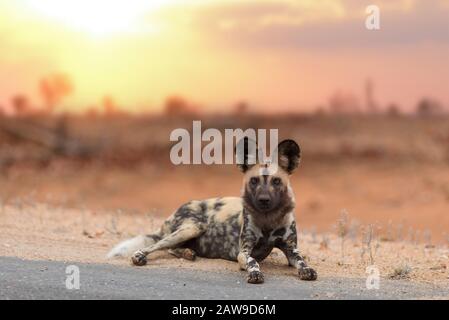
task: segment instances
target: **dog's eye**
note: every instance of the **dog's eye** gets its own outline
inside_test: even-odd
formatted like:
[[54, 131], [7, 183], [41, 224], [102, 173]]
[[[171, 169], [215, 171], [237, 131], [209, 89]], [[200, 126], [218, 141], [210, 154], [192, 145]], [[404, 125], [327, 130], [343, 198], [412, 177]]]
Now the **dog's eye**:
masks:
[[259, 178], [255, 177], [252, 177], [250, 180], [250, 184], [253, 186], [257, 185], [259, 182]]
[[276, 177], [277, 178], [273, 178], [272, 181], [273, 185], [280, 185], [281, 183], [281, 179]]

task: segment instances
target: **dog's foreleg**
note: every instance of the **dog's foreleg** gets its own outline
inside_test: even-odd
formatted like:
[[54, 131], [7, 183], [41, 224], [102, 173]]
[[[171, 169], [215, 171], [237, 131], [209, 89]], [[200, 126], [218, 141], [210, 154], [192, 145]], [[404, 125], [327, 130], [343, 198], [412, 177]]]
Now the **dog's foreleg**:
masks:
[[312, 281], [317, 279], [317, 275], [316, 271], [308, 266], [301, 255], [297, 246], [297, 238], [296, 225], [294, 221], [288, 233], [284, 238], [277, 246], [286, 256], [288, 260], [290, 266], [293, 266], [297, 268], [299, 276], [301, 280], [307, 280]]
[[238, 256], [238, 261], [239, 265], [242, 270], [246, 270], [248, 273], [247, 281], [250, 283], [256, 284], [265, 282], [264, 281], [264, 277], [260, 269], [258, 262], [245, 251], [241, 251]]
[[246, 270], [248, 273], [247, 282], [255, 284], [264, 282], [264, 277], [260, 269], [259, 263], [250, 255], [253, 249], [257, 242], [257, 237], [254, 232], [249, 225], [249, 221], [248, 216], [244, 216], [244, 221], [241, 232], [240, 237], [240, 251], [237, 258], [239, 264], [240, 270]]
[[295, 247], [287, 246], [284, 248], [280, 248], [284, 253], [289, 261], [289, 265], [294, 266], [297, 268], [299, 276], [301, 280], [307, 280], [312, 281], [317, 279], [317, 275], [316, 271], [307, 265], [303, 258], [300, 254], [298, 249]]

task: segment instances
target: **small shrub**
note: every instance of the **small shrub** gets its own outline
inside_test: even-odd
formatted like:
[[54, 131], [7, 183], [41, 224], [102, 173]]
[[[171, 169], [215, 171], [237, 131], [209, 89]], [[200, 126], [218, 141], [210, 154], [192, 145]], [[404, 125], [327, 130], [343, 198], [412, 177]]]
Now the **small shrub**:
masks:
[[392, 242], [396, 239], [395, 238], [393, 229], [393, 224], [391, 220], [390, 219], [387, 225], [386, 232], [383, 236], [382, 235], [381, 241]]
[[423, 235], [425, 243], [425, 247], [427, 248], [431, 248], [435, 246], [432, 245], [432, 236], [430, 230], [426, 230]]
[[317, 234], [316, 227], [313, 227], [311, 230], [312, 243], [315, 243], [313, 244], [317, 243]]
[[369, 261], [370, 265], [374, 265], [375, 261], [375, 257], [377, 253], [378, 247], [379, 249], [379, 244], [376, 238], [375, 231], [375, 227], [373, 224], [369, 224], [364, 230], [363, 232], [362, 241], [362, 246], [361, 257], [362, 261], [364, 261], [364, 257], [367, 252], [369, 256]]
[[1, 198], [0, 199], [0, 214], [3, 214], [4, 210], [5, 204], [4, 200]]
[[345, 242], [346, 236], [348, 235], [350, 227], [349, 224], [349, 217], [347, 212], [344, 208], [341, 213], [340, 217], [337, 222], [337, 233], [341, 241], [341, 264], [344, 264]]
[[404, 222], [401, 222], [397, 227], [397, 231], [396, 238], [398, 241], [402, 241], [403, 239], [404, 226]]
[[349, 228], [348, 235], [348, 236], [351, 240], [355, 242], [357, 240], [359, 233], [360, 227], [360, 223], [356, 221], [352, 221]]
[[400, 266], [395, 268], [391, 274], [389, 276], [390, 279], [396, 280], [405, 279], [409, 279], [412, 271], [411, 267], [406, 264]]
[[330, 241], [328, 236], [323, 234], [322, 239], [320, 243], [320, 250], [327, 250], [329, 247], [329, 243]]
[[446, 242], [446, 244], [449, 248], [449, 235], [445, 232], [444, 231], [443, 236], [443, 237]]

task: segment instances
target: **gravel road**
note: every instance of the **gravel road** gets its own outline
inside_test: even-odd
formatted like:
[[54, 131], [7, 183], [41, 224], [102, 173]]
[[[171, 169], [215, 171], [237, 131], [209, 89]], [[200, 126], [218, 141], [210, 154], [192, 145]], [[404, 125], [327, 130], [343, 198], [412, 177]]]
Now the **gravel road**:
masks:
[[[428, 298], [449, 298], [449, 288], [439, 288], [431, 285], [414, 283], [400, 280], [381, 280], [379, 290], [366, 290], [365, 279], [349, 278], [320, 278], [315, 282], [304, 282], [294, 277], [266, 275], [266, 282], [261, 285], [252, 285], [245, 283], [243, 272], [209, 272], [186, 269], [160, 268], [142, 268], [95, 264], [71, 263], [48, 261], [30, 261], [7, 257], [0, 257], [0, 299], [209, 299], [365, 299], [405, 299]], [[76, 265], [80, 272], [80, 289], [66, 289], [66, 268], [70, 265]]]

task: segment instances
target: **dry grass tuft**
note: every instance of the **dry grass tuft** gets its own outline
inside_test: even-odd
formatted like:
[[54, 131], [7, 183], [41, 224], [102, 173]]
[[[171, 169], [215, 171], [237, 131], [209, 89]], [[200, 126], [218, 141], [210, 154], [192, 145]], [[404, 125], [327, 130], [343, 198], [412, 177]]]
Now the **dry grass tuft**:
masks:
[[377, 253], [377, 251], [380, 245], [376, 237], [375, 230], [375, 226], [374, 224], [370, 224], [364, 228], [362, 235], [362, 240], [361, 259], [363, 263], [364, 261], [364, 257], [367, 252], [369, 256], [369, 264], [374, 266], [375, 262], [375, 257]]
[[330, 240], [328, 236], [329, 235], [323, 234], [322, 239], [320, 243], [320, 250], [325, 250], [329, 249], [329, 246]]
[[445, 242], [446, 240], [446, 244], [449, 248], [449, 235], [446, 233], [444, 233], [443, 235]]
[[0, 197], [0, 215], [3, 214], [5, 206], [5, 204], [4, 200]]
[[410, 275], [412, 271], [412, 269], [409, 265], [405, 264], [395, 268], [389, 276], [389, 278], [395, 280], [399, 280], [410, 279]]
[[337, 235], [339, 236], [341, 243], [341, 265], [345, 265], [345, 242], [346, 238], [349, 233], [350, 229], [349, 220], [349, 216], [346, 210], [347, 209], [343, 209], [341, 213], [340, 217], [337, 222]]
[[393, 222], [390, 220], [389, 220], [386, 228], [386, 232], [385, 233], [381, 235], [380, 240], [384, 242], [391, 242], [396, 240], [396, 236], [394, 230]]
[[[13, 256], [28, 259], [109, 263], [127, 265], [128, 260], [106, 261], [105, 256], [109, 249], [119, 241], [144, 232], [152, 232], [162, 224], [163, 218], [154, 212], [139, 215], [124, 209], [121, 213], [114, 210], [106, 211], [66, 208], [37, 203], [33, 206], [24, 205], [23, 210], [11, 205], [6, 205], [0, 217], [0, 256]], [[379, 242], [379, 228], [372, 224], [363, 226], [356, 240], [349, 236], [352, 226], [346, 213], [339, 220], [339, 232], [323, 233], [307, 232], [299, 235], [301, 253], [305, 256], [308, 263], [316, 269], [321, 277], [351, 277], [366, 278], [366, 267], [368, 263], [377, 267], [382, 278], [407, 279], [414, 281], [430, 282], [440, 286], [448, 286], [449, 248], [445, 246], [435, 246], [435, 248], [425, 248], [424, 242], [418, 245], [405, 241]], [[153, 266], [194, 268], [207, 271], [222, 268], [235, 271], [235, 263], [221, 260], [201, 259], [194, 263], [182, 262], [163, 252], [154, 253]], [[292, 269], [287, 266], [285, 256], [277, 248], [262, 264], [268, 274], [292, 275]], [[391, 266], [400, 266], [393, 270]], [[345, 261], [342, 265], [342, 254]]]

